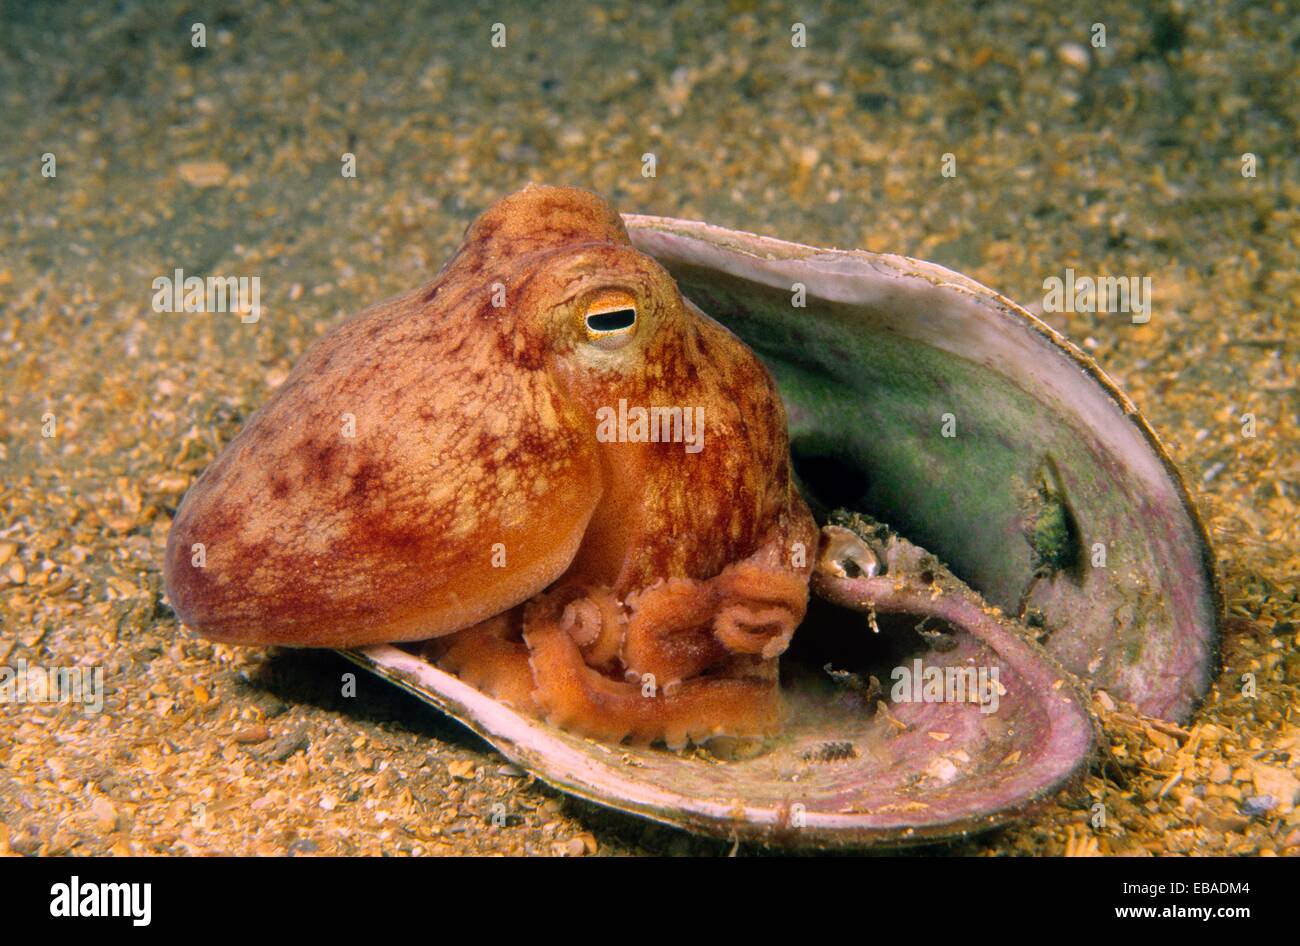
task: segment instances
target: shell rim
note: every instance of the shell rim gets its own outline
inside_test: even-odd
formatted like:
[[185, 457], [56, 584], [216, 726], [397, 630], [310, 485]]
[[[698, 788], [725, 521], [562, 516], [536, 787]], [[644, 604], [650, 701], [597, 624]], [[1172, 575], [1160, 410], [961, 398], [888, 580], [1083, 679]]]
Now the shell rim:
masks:
[[[822, 812], [804, 826], [796, 828], [768, 818], [756, 819], [750, 816], [780, 809], [731, 806], [730, 817], [712, 814], [697, 799], [666, 789], [683, 804], [665, 808], [629, 795], [602, 791], [582, 780], [578, 773], [537, 764], [517, 741], [495, 731], [451, 693], [461, 687], [487, 702], [490, 698], [416, 656], [389, 645], [376, 645], [356, 650], [337, 650], [343, 658], [387, 681], [461, 723], [511, 761], [551, 787], [605, 809], [638, 817], [680, 830], [724, 840], [752, 842], [788, 850], [814, 850], [899, 848], [960, 840], [1018, 821], [1060, 792], [1080, 784], [1094, 756], [1099, 737], [1098, 726], [1080, 682], [1071, 673], [1061, 677], [1087, 721], [1089, 745], [1061, 773], [1022, 798], [981, 815], [952, 818], [919, 826], [876, 827], [852, 823], [853, 815], [831, 816]], [[534, 730], [551, 740], [547, 723], [527, 718], [498, 702], [493, 709], [524, 730]], [[606, 767], [610, 764], [589, 750], [571, 747]], [[1043, 654], [1045, 663], [1055, 668], [1055, 662]]]

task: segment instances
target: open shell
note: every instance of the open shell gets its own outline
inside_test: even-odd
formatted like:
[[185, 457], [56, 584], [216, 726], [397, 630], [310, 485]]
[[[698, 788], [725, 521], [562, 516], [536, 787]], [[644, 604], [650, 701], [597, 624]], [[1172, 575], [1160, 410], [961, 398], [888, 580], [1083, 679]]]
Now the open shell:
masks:
[[[1077, 564], [1033, 585], [1026, 604], [1042, 613], [1048, 651], [1068, 669], [1150, 715], [1181, 721], [1189, 716], [1209, 686], [1216, 658], [1221, 601], [1208, 540], [1179, 475], [1145, 419], [1093, 360], [1018, 305], [960, 274], [930, 263], [894, 255], [823, 250], [698, 223], [644, 216], [625, 216], [634, 244], [669, 269], [686, 296], [745, 340], [773, 371], [788, 408], [795, 457], [824, 457], [861, 476], [862, 494], [846, 503], [871, 514], [946, 561], [955, 573], [995, 604], [1015, 614], [1036, 570], [1033, 546], [1026, 537], [1044, 479], [1070, 519]], [[806, 286], [806, 308], [792, 308], [792, 286]], [[944, 414], [952, 414], [956, 436], [940, 436]], [[1105, 546], [1106, 566], [1090, 565], [1098, 544]]]
[[[792, 846], [898, 844], [965, 834], [1006, 822], [1069, 782], [1086, 762], [1094, 738], [1085, 692], [1065, 669], [1154, 715], [1180, 721], [1192, 712], [1213, 677], [1221, 603], [1208, 542], [1177, 472], [1142, 416], [1091, 359], [1015, 304], [967, 278], [930, 263], [898, 256], [823, 250], [688, 221], [629, 215], [624, 218], [635, 245], [664, 264], [689, 299], [752, 346], [772, 371], [787, 405], [796, 467], [815, 502], [849, 506], [885, 521], [906, 539], [888, 547], [901, 576], [912, 575], [922, 545], [949, 565], [925, 568], [935, 602], [914, 588], [915, 612], [935, 613], [955, 630], [949, 648], [926, 659], [942, 665], [998, 665], [1006, 695], [1000, 713], [984, 714], [976, 704], [903, 704], [870, 712], [815, 674], [795, 675], [784, 684], [790, 719], [780, 738], [753, 757], [721, 761], [711, 754], [606, 746], [519, 715], [403, 649], [378, 646], [346, 655], [467, 724], [511, 759], [560, 789], [607, 806], [698, 832]], [[819, 592], [842, 606], [863, 600], [861, 579], [821, 577]], [[1004, 614], [1033, 614], [1046, 651]], [[990, 608], [951, 575], [967, 583], [998, 608]], [[1097, 547], [1104, 546], [1105, 566], [1093, 565]]]

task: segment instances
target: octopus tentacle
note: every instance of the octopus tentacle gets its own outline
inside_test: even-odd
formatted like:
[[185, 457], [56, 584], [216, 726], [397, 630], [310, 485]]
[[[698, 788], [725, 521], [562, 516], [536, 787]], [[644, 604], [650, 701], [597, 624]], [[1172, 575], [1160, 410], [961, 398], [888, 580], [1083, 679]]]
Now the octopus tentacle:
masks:
[[779, 554], [783, 543], [773, 538], [748, 559], [729, 566], [716, 576], [703, 582], [677, 578], [661, 582], [628, 599], [633, 611], [625, 637], [622, 656], [626, 667], [639, 674], [652, 673], [661, 681], [676, 681], [702, 672], [730, 653], [756, 654], [771, 660], [784, 652], [807, 607], [807, 580], [804, 572], [780, 564]]
[[527, 647], [520, 636], [522, 608], [515, 608], [447, 637], [434, 639], [426, 643], [424, 655], [433, 659], [440, 668], [456, 675], [469, 684], [518, 710], [537, 714], [538, 708], [532, 697], [534, 685]]
[[611, 587], [568, 580], [499, 616], [425, 646], [438, 665], [515, 708], [547, 719], [551, 724], [592, 738], [645, 744], [661, 741], [674, 749], [717, 736], [754, 737], [770, 735], [779, 728], [781, 706], [777, 661], [807, 609], [807, 568], [786, 564], [783, 558], [790, 536], [801, 540], [812, 529], [810, 517], [791, 533], [776, 528], [752, 555], [703, 580], [673, 577], [657, 581], [621, 601]]
[[726, 651], [714, 638], [710, 626], [715, 608], [714, 596], [708, 583], [677, 578], [659, 582], [628, 599], [632, 614], [628, 622], [622, 649], [622, 659], [629, 672], [639, 678], [649, 673], [662, 684], [696, 675], [722, 658]]
[[701, 742], [716, 735], [763, 736], [774, 734], [780, 723], [780, 695], [774, 679], [763, 676], [701, 676], [680, 683], [671, 693], [661, 687], [646, 692], [641, 685], [613, 679], [586, 665], [575, 641], [553, 620], [526, 621], [524, 634], [530, 651], [533, 676], [537, 686], [533, 697], [550, 724], [597, 739], [645, 744], [661, 740], [671, 749], [683, 748], [688, 742]]
[[623, 644], [627, 615], [611, 589], [601, 587], [587, 591], [585, 595], [567, 604], [561, 616], [561, 626], [579, 646], [586, 664], [596, 668], [613, 669]]

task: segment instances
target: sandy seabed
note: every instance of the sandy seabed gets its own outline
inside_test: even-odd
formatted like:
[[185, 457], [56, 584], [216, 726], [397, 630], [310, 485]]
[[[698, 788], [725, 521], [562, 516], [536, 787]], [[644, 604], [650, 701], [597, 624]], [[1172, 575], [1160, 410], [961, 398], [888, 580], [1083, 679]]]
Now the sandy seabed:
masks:
[[[535, 782], [455, 723], [367, 677], [352, 700], [338, 692], [347, 665], [333, 654], [230, 649], [179, 631], [161, 588], [160, 556], [179, 497], [314, 339], [346, 314], [429, 279], [482, 207], [531, 180], [588, 186], [626, 210], [698, 219], [808, 243], [904, 253], [956, 268], [1029, 306], [1093, 355], [1144, 411], [1185, 474], [1218, 553], [1228, 607], [1222, 671], [1199, 713], [1183, 727], [1143, 718], [1099, 695], [1105, 750], [1082, 785], [1016, 826], [926, 853], [999, 854], [1300, 854], [1300, 653], [1300, 390], [1297, 386], [1297, 96], [1299, 16], [1293, 4], [1101, 4], [1084, 17], [1046, 3], [992, 2], [974, 12], [905, 0], [882, 4], [824, 4], [804, 14], [808, 47], [794, 48], [785, 4], [500, 4], [489, 14], [396, 2], [354, 7], [215, 4], [202, 49], [191, 46], [193, 17], [183, 2], [18, 5], [3, 8], [0, 270], [0, 457], [5, 485], [0, 533], [0, 663], [104, 668], [103, 712], [62, 704], [0, 703], [0, 853], [723, 854], [732, 849], [573, 801]], [[1045, 279], [1066, 271], [1150, 276], [1153, 317], [1041, 312]], [[260, 318], [155, 312], [153, 280], [175, 272], [260, 274]], [[491, 48], [491, 24], [507, 25], [507, 47]], [[342, 153], [356, 155], [356, 178], [339, 173]], [[1093, 22], [1107, 26], [1106, 47], [1091, 46]], [[1109, 814], [1103, 829], [1089, 823], [1098, 801]], [[642, 177], [644, 153], [656, 155], [656, 177]], [[1244, 154], [1257, 157], [1256, 176], [1242, 176]]]

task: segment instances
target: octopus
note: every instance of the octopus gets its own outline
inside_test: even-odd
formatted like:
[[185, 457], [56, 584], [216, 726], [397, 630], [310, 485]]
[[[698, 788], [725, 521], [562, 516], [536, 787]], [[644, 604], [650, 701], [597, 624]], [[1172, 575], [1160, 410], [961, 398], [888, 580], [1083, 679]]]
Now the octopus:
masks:
[[174, 519], [163, 564], [168, 598], [183, 623], [208, 639], [235, 644], [346, 648], [399, 641], [511, 708], [594, 740], [680, 747], [721, 736], [766, 737], [780, 731], [782, 711], [777, 662], [805, 614], [818, 530], [793, 481], [785, 411], [769, 372], [742, 341], [687, 300], [661, 264], [633, 247], [620, 215], [597, 195], [572, 187], [530, 186], [492, 205], [468, 227], [462, 245], [430, 283], [366, 309], [325, 335], [189, 490]]

